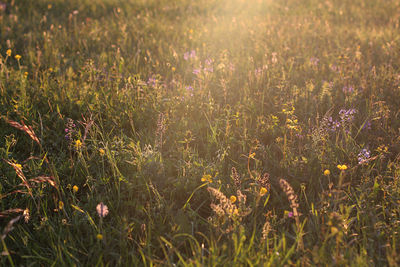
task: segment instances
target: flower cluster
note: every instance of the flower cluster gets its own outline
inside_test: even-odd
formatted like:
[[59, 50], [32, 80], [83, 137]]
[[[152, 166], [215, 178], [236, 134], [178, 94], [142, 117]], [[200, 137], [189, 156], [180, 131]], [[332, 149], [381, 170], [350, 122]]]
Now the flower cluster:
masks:
[[358, 164], [362, 164], [363, 163], [370, 158], [370, 151], [368, 149], [364, 148], [365, 149], [362, 149], [358, 155]]
[[343, 165], [338, 164], [340, 165], [337, 165], [337, 168], [342, 171], [347, 170], [348, 166], [347, 168], [347, 165], [343, 164]]
[[340, 127], [340, 122], [336, 120], [332, 120], [334, 119], [330, 116], [331, 117], [324, 117], [322, 121], [322, 124], [323, 128], [327, 130], [332, 132], [336, 131], [336, 129]]
[[184, 60], [188, 61], [187, 60], [196, 58], [196, 51], [194, 50], [189, 51], [191, 52], [185, 52], [184, 55]]
[[343, 93], [348, 94], [350, 94], [354, 92], [354, 90], [353, 86], [344, 86], [342, 89]]
[[66, 135], [65, 136], [66, 140], [72, 141], [75, 133], [76, 133], [75, 128], [76, 126], [73, 120], [69, 118], [67, 120], [65, 131]]
[[341, 109], [339, 112], [340, 120], [341, 118], [341, 123], [344, 124], [352, 122], [354, 118], [354, 114], [358, 112], [357, 111], [356, 109], [351, 109], [345, 110], [347, 109]]

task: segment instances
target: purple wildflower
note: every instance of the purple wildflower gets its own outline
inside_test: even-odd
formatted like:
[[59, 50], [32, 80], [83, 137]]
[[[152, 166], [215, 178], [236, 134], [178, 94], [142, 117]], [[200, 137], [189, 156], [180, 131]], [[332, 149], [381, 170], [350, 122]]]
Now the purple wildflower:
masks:
[[201, 70], [199, 69], [194, 69], [192, 73], [196, 75], [199, 75], [201, 72]]
[[371, 123], [372, 122], [369, 121], [365, 122], [362, 128], [362, 130], [370, 130], [371, 128]]
[[213, 65], [213, 60], [211, 59], [207, 59], [205, 60], [205, 64], [204, 71], [207, 72], [213, 72], [213, 68], [212, 63]]
[[185, 52], [184, 55], [184, 60], [186, 60], [186, 62], [189, 58], [189, 52]]
[[354, 92], [354, 90], [353, 86], [344, 86], [342, 89], [342, 91], [346, 94], [350, 94]]
[[185, 87], [188, 92], [189, 92], [190, 96], [191, 96], [195, 95], [193, 93], [194, 90], [192, 86], [187, 86]]
[[192, 59], [196, 57], [196, 51], [194, 50], [189, 51], [191, 52], [185, 52], [184, 55], [184, 60], [188, 61], [186, 60]]
[[338, 72], [339, 71], [339, 67], [334, 64], [332, 64], [331, 66], [330, 64], [330, 69], [334, 72]]
[[314, 66], [317, 66], [319, 62], [319, 59], [315, 57], [311, 57], [310, 60], [310, 64]]
[[336, 129], [340, 127], [341, 125], [339, 121], [335, 120], [330, 116], [331, 117], [324, 117], [323, 122], [323, 124], [325, 128], [326, 129], [333, 132], [337, 130]]
[[354, 118], [354, 114], [358, 112], [357, 111], [356, 109], [351, 109], [345, 110], [347, 109], [342, 109], [339, 111], [339, 115], [341, 119], [342, 123], [351, 122]]
[[358, 164], [362, 164], [363, 163], [370, 158], [370, 152], [369, 150], [364, 148], [365, 149], [362, 149], [358, 155]]
[[156, 85], [157, 80], [155, 78], [151, 77], [150, 77], [147, 82], [148, 85], [155, 87]]

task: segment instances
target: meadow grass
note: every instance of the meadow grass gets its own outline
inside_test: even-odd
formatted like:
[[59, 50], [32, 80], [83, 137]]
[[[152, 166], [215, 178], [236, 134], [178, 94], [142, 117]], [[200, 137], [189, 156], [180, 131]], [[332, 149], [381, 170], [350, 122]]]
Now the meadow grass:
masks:
[[400, 1], [328, 0], [278, 0], [69, 0], [9, 0], [0, 4], [0, 201], [1, 266], [290, 266], [397, 266], [400, 262], [400, 139], [399, 135], [400, 123]]

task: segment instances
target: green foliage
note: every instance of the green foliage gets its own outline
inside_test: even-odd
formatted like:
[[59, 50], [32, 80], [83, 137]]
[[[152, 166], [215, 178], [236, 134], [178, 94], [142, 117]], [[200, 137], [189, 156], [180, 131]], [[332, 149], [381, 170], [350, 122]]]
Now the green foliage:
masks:
[[0, 1], [0, 200], [1, 266], [30, 265], [102, 266], [106, 265], [253, 266], [314, 265], [395, 266], [399, 263], [400, 169], [399, 155], [400, 59], [399, 19], [400, 5], [399, 1], [235, 0], [134, 0], [34, 1]]

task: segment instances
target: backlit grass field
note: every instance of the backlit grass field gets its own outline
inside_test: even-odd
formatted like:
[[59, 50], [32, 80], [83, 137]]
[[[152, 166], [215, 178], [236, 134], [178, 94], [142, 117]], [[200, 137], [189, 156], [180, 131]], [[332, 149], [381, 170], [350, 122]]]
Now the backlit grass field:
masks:
[[395, 0], [128, 0], [1, 0], [0, 6], [0, 266], [398, 266], [400, 261], [400, 2]]

